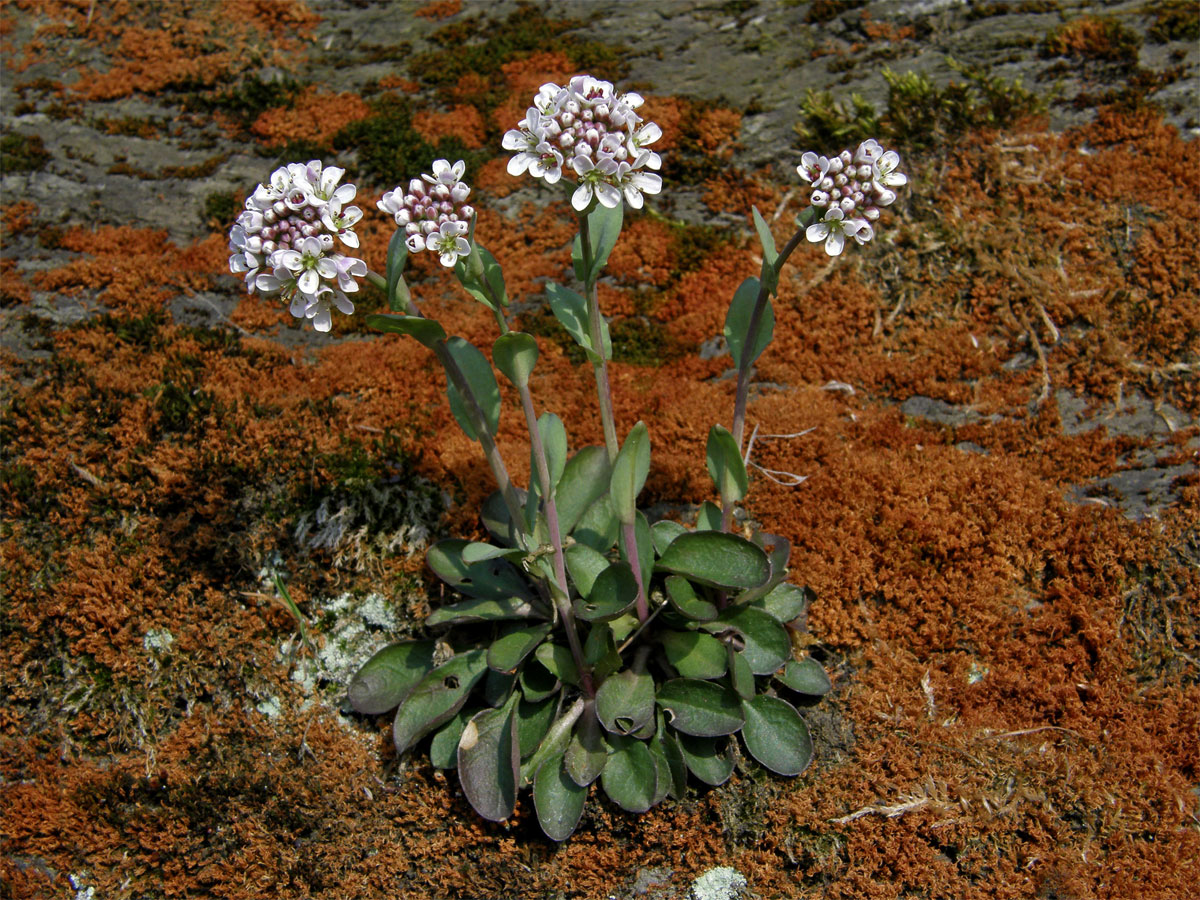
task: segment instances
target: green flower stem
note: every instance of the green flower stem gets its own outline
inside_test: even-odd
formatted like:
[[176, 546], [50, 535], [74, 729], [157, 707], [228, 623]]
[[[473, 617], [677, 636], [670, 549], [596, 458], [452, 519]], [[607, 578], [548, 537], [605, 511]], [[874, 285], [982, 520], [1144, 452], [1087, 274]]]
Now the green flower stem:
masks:
[[[748, 401], [748, 393], [753, 362], [744, 351], [742, 362], [739, 367], [733, 420], [731, 432], [739, 452], [743, 452], [744, 427]], [[756, 333], [765, 311], [769, 292], [768, 285], [764, 282], [760, 286], [748, 325], [746, 348], [752, 347], [752, 336]], [[774, 266], [776, 274], [780, 273], [788, 258], [804, 237], [806, 226], [802, 223], [796, 233], [792, 236], [779, 254]], [[723, 496], [722, 501], [721, 530], [728, 533], [734, 504], [732, 500]]]
[[[587, 311], [590, 336], [594, 351], [592, 355], [592, 365], [598, 393], [600, 412], [607, 451], [610, 463], [616, 459], [619, 448], [604, 350], [601, 315], [599, 307], [596, 279], [592, 278], [584, 287], [587, 300]], [[579, 214], [581, 248], [585, 269], [590, 272], [592, 261], [587, 214]]]
[[[486, 458], [492, 470], [515, 528], [520, 535], [519, 525], [524, 519], [523, 508], [485, 417], [474, 396], [461, 369], [443, 342], [439, 341], [434, 348], [435, 354], [445, 370], [448, 378], [454, 385], [463, 399], [467, 413], [471, 420]], [[405, 290], [406, 314], [423, 319], [422, 313]], [[368, 271], [366, 278], [372, 283], [386, 290], [386, 282], [376, 273]]]
[[[566, 573], [564, 552], [554, 492], [551, 488], [549, 470], [532, 396], [528, 385], [518, 385], [518, 390], [529, 433], [541, 491], [543, 507], [554, 553], [554, 568], [557, 583], [551, 593], [567, 634], [568, 643], [581, 678], [583, 688], [589, 697], [595, 694], [590, 669], [585, 660], [570, 599], [570, 584]], [[502, 335], [510, 332], [506, 314], [494, 295], [489, 283], [484, 278], [481, 282], [493, 302], [493, 312]]]
[[632, 521], [622, 524], [626, 546], [631, 557], [629, 561], [634, 575], [638, 593], [637, 592], [636, 606], [639, 623], [646, 623], [649, 614], [648, 605], [638, 551], [636, 535], [636, 523]]

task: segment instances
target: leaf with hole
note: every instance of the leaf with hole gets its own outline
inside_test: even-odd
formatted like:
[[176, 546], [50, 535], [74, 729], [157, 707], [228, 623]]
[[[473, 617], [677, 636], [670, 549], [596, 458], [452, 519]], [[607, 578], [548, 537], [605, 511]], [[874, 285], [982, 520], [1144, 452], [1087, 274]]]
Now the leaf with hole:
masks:
[[564, 841], [575, 831], [581, 818], [587, 799], [587, 788], [576, 783], [566, 772], [562, 755], [558, 754], [546, 760], [538, 769], [534, 779], [533, 798], [539, 824], [546, 836], [555, 841]]
[[614, 562], [598, 575], [588, 596], [576, 600], [574, 606], [577, 616], [587, 621], [604, 622], [618, 618], [634, 606], [637, 598], [637, 585], [633, 571], [627, 562]]
[[419, 641], [392, 644], [375, 653], [357, 672], [348, 686], [349, 701], [355, 710], [366, 715], [376, 715], [390, 711], [402, 702], [426, 673], [433, 668], [434, 641]]
[[668, 724], [679, 732], [696, 736], [713, 737], [733, 733], [741, 728], [744, 720], [738, 697], [730, 688], [713, 682], [689, 678], [678, 678], [666, 682], [658, 688], [657, 703], [665, 712]]
[[629, 735], [641, 729], [649, 722], [653, 722], [655, 711], [654, 679], [646, 672], [639, 674], [627, 669], [607, 678], [596, 692], [595, 705], [597, 716], [607, 731], [622, 735]]
[[451, 719], [462, 707], [471, 691], [487, 671], [485, 653], [481, 648], [458, 654], [425, 675], [398, 708], [393, 726], [393, 736], [398, 754], [402, 753], [423, 736]]
[[481, 711], [466, 723], [458, 745], [458, 772], [461, 785], [468, 800], [479, 815], [491, 821], [502, 821], [513, 813], [519, 782], [519, 749], [515, 718], [518, 696], [514, 695], [502, 708]]
[[710, 635], [693, 631], [667, 631], [662, 632], [661, 637], [665, 654], [668, 661], [682, 677], [706, 680], [718, 678], [726, 673], [726, 648], [722, 643]]
[[797, 711], [786, 701], [764, 694], [742, 703], [745, 719], [742, 733], [748, 752], [762, 765], [781, 775], [793, 776], [802, 773], [810, 762], [813, 754], [811, 738], [807, 727]]
[[495, 558], [469, 564], [463, 557], [463, 552], [470, 542], [456, 539], [438, 541], [426, 553], [426, 563], [435, 574], [450, 586], [464, 594], [482, 599], [503, 600], [516, 597], [533, 602], [534, 596], [528, 584], [515, 567], [502, 559]]
[[732, 633], [741, 645], [739, 648], [754, 674], [765, 675], [775, 673], [791, 656], [791, 641], [784, 627], [770, 614], [754, 607], [744, 606], [728, 608], [715, 621], [704, 623], [701, 627], [708, 632], [719, 635]]
[[781, 672], [776, 673], [776, 679], [792, 690], [807, 696], [822, 696], [830, 691], [832, 687], [829, 677], [819, 663], [810, 657], [798, 662], [794, 660], [788, 662]]
[[724, 590], [736, 590], [754, 587], [765, 582], [770, 574], [769, 563], [763, 551], [751, 542], [738, 536], [717, 531], [683, 533], [670, 544], [656, 565], [657, 570], [685, 576], [693, 582]]
[[687, 735], [680, 733], [677, 739], [679, 748], [687, 769], [701, 781], [711, 786], [717, 787], [725, 783], [731, 775], [734, 767], [732, 753], [721, 751], [720, 739]]

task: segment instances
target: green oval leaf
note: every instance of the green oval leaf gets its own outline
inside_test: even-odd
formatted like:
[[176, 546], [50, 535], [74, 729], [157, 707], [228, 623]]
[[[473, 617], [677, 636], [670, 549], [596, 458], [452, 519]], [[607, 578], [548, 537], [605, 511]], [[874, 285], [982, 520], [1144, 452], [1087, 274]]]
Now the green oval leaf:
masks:
[[524, 759], [538, 749], [548, 733], [558, 707], [558, 698], [551, 697], [541, 701], [531, 702], [522, 699], [517, 706], [516, 715], [516, 724], [520, 757]]
[[614, 207], [610, 208], [595, 202], [587, 215], [588, 233], [588, 240], [591, 262], [590, 270], [583, 267], [585, 263], [582, 248], [582, 232], [575, 238], [573, 248], [573, 262], [577, 278], [584, 284], [592, 283], [606, 263], [619, 237], [623, 222], [623, 203], [619, 203]]
[[468, 800], [479, 815], [491, 821], [502, 821], [511, 815], [515, 806], [519, 774], [519, 751], [518, 738], [514, 722], [517, 698], [515, 694], [503, 708], [485, 710], [477, 714], [466, 723], [458, 745], [458, 772], [461, 785]]
[[522, 598], [509, 597], [494, 600], [490, 599], [472, 598], [435, 609], [426, 620], [426, 627], [435, 627], [440, 625], [487, 621], [500, 621], [530, 618], [541, 615], [532, 605]]
[[752, 365], [771, 341], [775, 321], [773, 309], [769, 299], [765, 297], [765, 304], [754, 334], [749, 334], [751, 320], [760, 289], [760, 279], [750, 276], [739, 286], [731, 302], [724, 325], [724, 333], [734, 361], [739, 369]]
[[571, 580], [582, 596], [588, 596], [592, 591], [596, 578], [611, 565], [610, 559], [586, 544], [576, 543], [566, 548], [564, 552], [564, 560]]
[[445, 339], [444, 346], [461, 371], [471, 398], [465, 398], [447, 374], [447, 392], [452, 413], [463, 431], [473, 440], [479, 440], [471, 417], [468, 412], [468, 400], [473, 399], [482, 415], [487, 428], [493, 435], [497, 432], [501, 408], [499, 388], [492, 368], [486, 357], [474, 346], [462, 338], [456, 336]]
[[533, 797], [539, 824], [546, 836], [555, 841], [563, 841], [575, 831], [581, 818], [587, 799], [587, 788], [576, 783], [566, 772], [562, 754], [557, 754], [544, 762], [539, 768], [534, 778]]
[[719, 610], [715, 604], [697, 595], [693, 586], [686, 578], [672, 575], [668, 577], [665, 582], [669, 602], [678, 612], [687, 618], [699, 622], [705, 622], [715, 619], [719, 614]]
[[622, 561], [613, 563], [596, 577], [591, 593], [585, 598], [576, 599], [574, 606], [577, 615], [586, 621], [605, 622], [618, 618], [633, 606], [637, 598], [637, 583], [632, 569], [628, 563]]
[[432, 319], [404, 315], [382, 314], [372, 314], [365, 317], [366, 324], [370, 327], [383, 332], [395, 333], [412, 337], [428, 348], [435, 349], [439, 343], [446, 339], [446, 334], [441, 325]]
[[765, 553], [751, 542], [738, 536], [717, 531], [702, 531], [682, 534], [671, 543], [657, 563], [656, 569], [684, 576], [695, 582], [724, 590], [736, 590], [754, 587], [765, 582], [770, 576], [769, 564]]
[[754, 224], [762, 247], [762, 264], [760, 278], [772, 295], [777, 295], [778, 273], [776, 267], [776, 262], [778, 255], [774, 238], [769, 226], [756, 208], [752, 207]]
[[595, 699], [597, 716], [607, 731], [622, 735], [628, 735], [638, 731], [654, 720], [655, 706], [654, 680], [648, 673], [637, 674], [627, 669], [606, 679], [597, 691]]
[[800, 661], [789, 661], [782, 671], [776, 674], [776, 679], [789, 688], [801, 694], [809, 696], [822, 696], [832, 690], [832, 684], [827, 674], [818, 662], [810, 657]]
[[651, 526], [651, 533], [655, 553], [660, 556], [674, 539], [688, 530], [685, 526], [680, 523], [670, 520], [662, 520]]
[[480, 710], [474, 708], [460, 710], [451, 720], [434, 733], [430, 746], [429, 755], [431, 764], [436, 768], [443, 769], [453, 769], [457, 767], [457, 754], [459, 740], [466, 723]]
[[751, 605], [764, 610], [781, 623], [789, 623], [803, 616], [813, 598], [810, 589], [788, 583], [783, 583], [774, 587], [766, 596], [752, 602]]
[[544, 288], [552, 311], [555, 317], [573, 339], [582, 347], [589, 352], [593, 351], [587, 320], [587, 302], [585, 297], [561, 285], [554, 283], [547, 283]]
[[721, 751], [720, 739], [694, 736], [681, 733], [677, 737], [678, 745], [687, 769], [701, 781], [715, 787], [724, 784], [732, 774], [734, 763], [731, 753]]
[[490, 669], [505, 673], [514, 673], [523, 660], [545, 639], [551, 629], [551, 625], [547, 623], [518, 629], [510, 632], [495, 640], [487, 650], [487, 663]]
[[743, 718], [737, 695], [730, 688], [709, 681], [687, 678], [678, 678], [666, 682], [658, 689], [657, 702], [667, 715], [667, 721], [676, 731], [696, 736], [713, 737], [733, 733], [742, 728]]
[[527, 385], [538, 358], [539, 352], [536, 339], [532, 335], [522, 332], [510, 332], [500, 336], [495, 342], [493, 348], [493, 360], [497, 368], [517, 387], [523, 387]]
[[778, 774], [792, 776], [800, 774], [810, 763], [813, 753], [811, 738], [807, 727], [797, 711], [786, 701], [766, 695], [759, 695], [752, 700], [741, 702], [745, 718], [742, 734], [748, 751], [762, 765]]
[[661, 636], [666, 657], [670, 663], [682, 677], [706, 680], [718, 678], [726, 673], [726, 648], [721, 642], [707, 634], [690, 631], [664, 631]]
[[504, 600], [516, 597], [533, 603], [534, 597], [530, 587], [517, 569], [502, 558], [492, 558], [469, 564], [462, 555], [470, 542], [456, 539], [438, 541], [426, 552], [426, 563], [435, 574], [453, 588], [466, 595], [489, 600]]
[[756, 686], [754, 674], [744, 654], [735, 650], [732, 645], [726, 645], [731, 686], [742, 699], [750, 699], [755, 696]]
[[[561, 419], [553, 413], [545, 412], [538, 420], [538, 429], [546, 459], [550, 478], [550, 491], [555, 492], [558, 483], [564, 473], [567, 459], [567, 437], [565, 427]], [[531, 472], [538, 472], [537, 460], [531, 457]]]
[[742, 499], [747, 492], [748, 484], [746, 469], [739, 449], [731, 433], [720, 425], [715, 425], [710, 429], [706, 450], [707, 468], [723, 501], [733, 503]]
[[598, 778], [606, 765], [608, 750], [603, 735], [602, 729], [596, 714], [594, 701], [589, 700], [575, 728], [564, 755], [564, 768], [575, 783], [583, 787], [589, 785]]
[[434, 641], [418, 641], [392, 644], [375, 653], [357, 672], [348, 686], [349, 701], [355, 710], [366, 715], [375, 715], [390, 711], [402, 702], [424, 675], [433, 668]]
[[448, 721], [461, 709], [470, 693], [487, 670], [484, 651], [477, 649], [458, 654], [445, 663], [426, 674], [398, 708], [393, 726], [393, 736], [398, 753], [402, 753], [423, 736]]
[[386, 264], [385, 277], [389, 309], [394, 312], [404, 311], [407, 307], [407, 288], [401, 289], [402, 277], [408, 254], [406, 235], [403, 229], [397, 229], [393, 234], [389, 242]]
[[650, 439], [644, 422], [639, 421], [630, 431], [613, 464], [611, 480], [610, 495], [613, 511], [623, 524], [633, 524], [637, 510], [636, 499], [643, 487], [649, 471], [651, 455]]
[[657, 770], [647, 745], [638, 739], [618, 737], [614, 735], [609, 740], [614, 749], [608, 759], [601, 776], [601, 784], [607, 796], [625, 810], [636, 813], [645, 812], [653, 805], [657, 786]]
[[551, 673], [560, 681], [578, 686], [580, 680], [577, 666], [568, 647], [562, 645], [550, 643], [541, 643], [535, 652], [535, 658]]
[[764, 584], [743, 592], [736, 598], [735, 603], [740, 604], [748, 603], [764, 597], [787, 578], [791, 547], [790, 541], [780, 536], [759, 532], [754, 535], [753, 542], [767, 554], [771, 575]]
[[[660, 715], [657, 732], [649, 744], [650, 750], [655, 756], [659, 771], [659, 790], [676, 799], [682, 798], [686, 792], [687, 769], [677, 741], [673, 734], [666, 732]], [[665, 761], [666, 767], [667, 784], [663, 784], [663, 765]]]
[[711, 501], [704, 501], [697, 515], [696, 531], [722, 531], [721, 519], [722, 515], [721, 508]]
[[580, 450], [568, 461], [558, 482], [555, 496], [561, 534], [565, 537], [574, 531], [580, 520], [592, 505], [607, 492], [611, 476], [611, 468], [604, 447], [590, 446]]
[[609, 497], [605, 495], [596, 500], [583, 515], [572, 532], [572, 536], [577, 542], [585, 544], [602, 553], [607, 553], [617, 540], [620, 529], [620, 523], [612, 511]]
[[744, 606], [727, 609], [715, 620], [701, 625], [703, 629], [714, 634], [736, 635], [742, 653], [754, 674], [765, 675], [775, 673], [791, 656], [791, 642], [785, 628], [772, 616], [759, 608]]
[[543, 665], [535, 658], [521, 668], [518, 678], [524, 697], [531, 702], [539, 701], [551, 696], [560, 690], [561, 682]]

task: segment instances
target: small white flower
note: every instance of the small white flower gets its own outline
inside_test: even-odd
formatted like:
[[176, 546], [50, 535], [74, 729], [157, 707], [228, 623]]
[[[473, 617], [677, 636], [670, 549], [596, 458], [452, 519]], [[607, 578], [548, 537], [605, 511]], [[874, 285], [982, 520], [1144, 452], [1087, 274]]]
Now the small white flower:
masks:
[[445, 221], [440, 226], [437, 232], [426, 239], [425, 244], [427, 248], [440, 254], [439, 259], [443, 266], [452, 267], [456, 264], [459, 258], [471, 255], [471, 246], [464, 236], [469, 228], [465, 222]]
[[901, 160], [895, 151], [887, 151], [880, 156], [874, 167], [874, 181], [876, 185], [886, 187], [895, 187], [904, 186], [907, 182], [907, 176], [897, 170]]
[[870, 165], [876, 162], [883, 153], [883, 149], [876, 139], [870, 139], [860, 144], [854, 156], [854, 163]]
[[796, 167], [798, 174], [807, 182], [818, 188], [829, 171], [830, 161], [825, 157], [810, 151], [803, 154], [800, 166]]
[[431, 184], [443, 184], [451, 187], [460, 182], [465, 172], [465, 162], [461, 160], [452, 165], [445, 158], [432, 161], [433, 174], [422, 174], [422, 179]]
[[572, 196], [572, 207], [581, 212], [589, 207], [593, 194], [601, 204], [608, 208], [615, 208], [621, 201], [621, 192], [607, 180], [618, 172], [618, 164], [609, 159], [601, 159], [597, 165], [589, 157], [577, 156], [573, 162], [573, 167], [579, 179], [579, 184]]
[[831, 256], [838, 256], [843, 251], [846, 236], [853, 236], [867, 223], [860, 219], [845, 220], [841, 207], [832, 207], [827, 210], [823, 220], [809, 226], [806, 230], [806, 240], [814, 243], [824, 241], [825, 252]]

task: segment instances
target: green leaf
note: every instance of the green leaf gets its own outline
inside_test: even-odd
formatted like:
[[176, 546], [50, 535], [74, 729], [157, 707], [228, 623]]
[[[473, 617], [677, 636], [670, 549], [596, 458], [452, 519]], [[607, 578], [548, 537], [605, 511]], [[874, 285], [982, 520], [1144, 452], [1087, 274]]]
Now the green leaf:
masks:
[[375, 653], [357, 672], [348, 686], [349, 701], [355, 710], [366, 715], [375, 715], [387, 712], [399, 705], [418, 683], [433, 667], [434, 641], [429, 641], [394, 643]]
[[514, 673], [521, 663], [545, 638], [551, 630], [551, 625], [547, 623], [512, 631], [494, 641], [487, 650], [487, 663], [490, 668], [503, 673]]
[[427, 627], [473, 622], [526, 619], [541, 615], [527, 600], [515, 596], [498, 599], [473, 598], [441, 607], [431, 613], [425, 623]]
[[[463, 288], [475, 299], [491, 309], [496, 310], [493, 295], [502, 307], [508, 304], [502, 270], [495, 258], [481, 245], [476, 242], [472, 246], [472, 256], [466, 258], [460, 257], [454, 267], [455, 274]], [[482, 280], [478, 277], [476, 265], [482, 270]]]
[[649, 746], [658, 761], [660, 790], [664, 789], [662, 784], [663, 778], [662, 762], [666, 762], [668, 782], [665, 787], [665, 794], [680, 800], [686, 792], [687, 769], [678, 742], [673, 734], [666, 732], [660, 715], [656, 733]]
[[480, 692], [485, 703], [489, 706], [495, 708], [503, 706], [512, 696], [517, 682], [516, 674], [500, 672], [489, 667], [483, 679], [483, 686]]
[[[459, 367], [466, 381], [466, 386], [479, 409], [490, 432], [496, 434], [500, 417], [501, 405], [499, 389], [491, 364], [479, 350], [464, 339], [456, 336], [445, 340], [445, 347]], [[447, 374], [447, 392], [452, 413], [463, 431], [473, 440], [479, 440], [472, 420], [468, 413], [467, 398], [463, 397]]]
[[657, 555], [661, 556], [670, 543], [681, 534], [686, 533], [688, 529], [680, 523], [670, 520], [662, 520], [651, 526], [651, 534], [654, 548]]
[[469, 565], [493, 559], [502, 558], [514, 563], [519, 563], [527, 555], [524, 551], [508, 547], [500, 547], [480, 542], [470, 542], [462, 550], [461, 556], [463, 562]]
[[753, 607], [743, 606], [726, 609], [716, 620], [702, 624], [703, 629], [714, 634], [734, 635], [742, 646], [737, 648], [741, 651], [754, 674], [759, 675], [773, 674], [791, 657], [791, 641], [785, 629], [775, 618], [764, 611]]
[[781, 583], [773, 588], [765, 597], [752, 602], [752, 606], [764, 610], [782, 623], [789, 623], [803, 616], [812, 599], [812, 593], [807, 588], [788, 583]]
[[655, 710], [654, 680], [648, 673], [639, 674], [627, 669], [606, 679], [596, 693], [596, 714], [605, 729], [616, 734], [629, 735], [644, 727], [647, 722], [653, 722]]
[[[564, 754], [576, 724], [585, 706], [583, 698], [576, 698], [572, 705], [556, 717], [534, 751], [523, 763], [521, 769], [521, 784], [532, 782], [538, 769], [549, 757]], [[559, 705], [557, 700], [550, 699], [543, 702], [555, 708]], [[523, 735], [519, 732], [523, 754], [526, 753]], [[523, 699], [522, 706], [530, 706], [529, 701]], [[521, 706], [518, 706], [518, 716], [521, 716]]]
[[776, 267], [776, 262], [778, 255], [774, 238], [769, 226], [756, 208], [752, 207], [754, 224], [762, 247], [763, 253], [761, 281], [765, 284], [772, 295], [777, 295], [778, 273]]
[[405, 267], [408, 253], [406, 242], [406, 235], [403, 229], [397, 229], [390, 240], [388, 248], [385, 275], [389, 308], [392, 312], [403, 312], [407, 307], [407, 288], [402, 286], [403, 271]]
[[395, 333], [412, 337], [428, 348], [433, 349], [442, 341], [446, 340], [446, 333], [440, 324], [432, 319], [403, 315], [379, 314], [370, 314], [365, 319], [367, 326], [383, 332]]
[[555, 675], [550, 672], [536, 657], [521, 668], [518, 680], [526, 700], [533, 702], [543, 700], [553, 695], [560, 690], [561, 684]]
[[544, 287], [554, 316], [576, 342], [591, 354], [595, 352], [588, 327], [586, 298], [572, 290], [554, 283], [549, 283]]
[[478, 253], [482, 259], [485, 277], [488, 284], [491, 288], [492, 293], [499, 301], [501, 305], [507, 307], [509, 303], [502, 268], [492, 254], [477, 241], [473, 243], [474, 252]]
[[589, 446], [580, 450], [566, 464], [556, 490], [556, 502], [561, 533], [564, 538], [573, 532], [584, 514], [607, 492], [611, 476], [611, 470], [605, 448], [596, 446]]
[[511, 815], [515, 806], [519, 775], [519, 744], [514, 720], [518, 699], [516, 694], [501, 708], [481, 711], [466, 723], [458, 745], [458, 772], [461, 785], [468, 800], [479, 815], [491, 821], [502, 821]]
[[574, 782], [582, 787], [589, 785], [599, 777], [607, 762], [607, 748], [601, 727], [595, 711], [594, 701], [588, 701], [565, 752], [564, 759], [565, 770]]
[[529, 380], [538, 358], [539, 352], [536, 339], [532, 335], [522, 332], [510, 332], [500, 336], [493, 345], [493, 360], [497, 368], [515, 385], [520, 388], [528, 385]]
[[661, 636], [666, 657], [670, 663], [682, 677], [708, 680], [721, 677], [726, 671], [726, 650], [724, 645], [715, 638], [707, 634], [691, 631], [664, 631]]
[[626, 612], [635, 604], [637, 597], [637, 585], [633, 571], [629, 564], [623, 561], [613, 563], [597, 576], [590, 592], [586, 598], [576, 599], [574, 606], [576, 615], [587, 621], [603, 622], [618, 618]]
[[734, 590], [752, 588], [765, 582], [770, 574], [770, 567], [766, 556], [760, 548], [742, 537], [717, 531], [704, 531], [682, 534], [672, 542], [657, 563], [656, 569], [682, 575], [697, 583], [724, 590]]
[[707, 467], [720, 495], [725, 502], [732, 503], [739, 501], [746, 495], [748, 484], [745, 466], [736, 443], [731, 433], [720, 425], [715, 425], [710, 429], [707, 445]]
[[564, 558], [571, 581], [578, 589], [580, 594], [586, 597], [591, 593], [595, 580], [611, 563], [607, 557], [586, 544], [576, 543], [564, 549]]
[[473, 708], [460, 710], [451, 720], [435, 733], [431, 741], [429, 753], [431, 764], [437, 769], [455, 769], [457, 765], [457, 757], [458, 745], [465, 724], [480, 710]]
[[459, 539], [446, 539], [436, 543], [426, 552], [426, 563], [435, 574], [454, 589], [469, 596], [497, 601], [517, 598], [532, 602], [534, 598], [530, 588], [517, 569], [503, 559], [487, 559], [477, 563], [468, 563], [462, 556], [469, 542]]
[[619, 237], [623, 220], [623, 202], [612, 209], [595, 202], [587, 217], [591, 265], [590, 271], [584, 269], [585, 260], [582, 251], [581, 234], [575, 237], [572, 257], [577, 278], [584, 284], [591, 284], [605, 265]]
[[734, 766], [732, 754], [720, 752], [718, 739], [678, 734], [678, 745], [687, 769], [701, 781], [711, 786], [717, 787], [725, 783], [732, 773]]
[[680, 614], [693, 621], [704, 622], [715, 619], [719, 614], [719, 610], [715, 604], [697, 595], [693, 586], [686, 578], [672, 575], [668, 577], [665, 582], [669, 602]]
[[561, 753], [546, 760], [538, 769], [534, 779], [533, 798], [539, 823], [546, 836], [555, 841], [564, 841], [575, 831], [581, 818], [586, 802], [588, 792], [586, 786], [580, 786], [567, 774]]
[[598, 622], [593, 624], [584, 643], [584, 660], [592, 667], [594, 680], [600, 681], [621, 667], [623, 661], [617, 652], [612, 628], [606, 623]]
[[[644, 514], [640, 510], [635, 512], [634, 535], [636, 545], [637, 561], [640, 567], [643, 585], [649, 585], [655, 560], [655, 556], [650, 527]], [[618, 535], [621, 558], [633, 565], [633, 554], [627, 544], [627, 537], [625, 529], [621, 528]]]
[[765, 596], [786, 579], [791, 550], [790, 542], [781, 536], [759, 532], [754, 535], [753, 542], [765, 551], [767, 555], [770, 568], [770, 576], [764, 584], [739, 594], [735, 602], [739, 604], [749, 603]]
[[710, 501], [704, 501], [698, 513], [696, 528], [697, 531], [722, 531], [721, 521], [722, 515], [720, 507]]
[[[564, 424], [558, 416], [550, 412], [545, 412], [538, 420], [538, 428], [546, 458], [550, 479], [550, 489], [552, 495], [564, 473], [567, 460], [567, 437]], [[531, 458], [531, 472], [538, 472], [536, 459]]]
[[402, 753], [423, 736], [451, 719], [463, 706], [467, 697], [487, 670], [484, 651], [478, 649], [460, 653], [425, 675], [399, 707], [393, 724], [393, 737], [398, 753]]
[[754, 334], [749, 335], [750, 323], [759, 292], [760, 282], [758, 278], [749, 277], [739, 286], [729, 308], [723, 330], [733, 358], [739, 369], [753, 364], [772, 339], [775, 320], [773, 309], [769, 299], [764, 297], [764, 307]]
[[775, 676], [777, 680], [798, 693], [810, 696], [822, 696], [831, 690], [832, 686], [827, 674], [818, 662], [810, 657], [798, 662], [794, 660], [788, 662], [784, 669]]
[[549, 643], [541, 643], [535, 651], [535, 658], [552, 674], [560, 681], [566, 683], [578, 686], [581, 681], [576, 663], [568, 647], [559, 644]]
[[712, 682], [689, 678], [678, 678], [666, 682], [658, 689], [657, 702], [667, 715], [668, 722], [676, 730], [685, 734], [710, 737], [733, 733], [741, 728], [743, 720], [737, 695], [727, 687]]
[[554, 719], [558, 706], [558, 699], [553, 697], [537, 702], [530, 702], [523, 699], [518, 704], [516, 714], [516, 724], [518, 736], [519, 752], [522, 759], [536, 751], [545, 738]]
[[647, 811], [653, 804], [657, 786], [657, 773], [654, 761], [646, 744], [638, 739], [613, 735], [607, 739], [614, 749], [607, 762], [601, 775], [601, 784], [608, 797], [619, 806], [630, 812], [639, 813]]
[[[519, 548], [522, 542], [518, 530], [519, 526], [512, 522], [510, 513], [502, 493], [494, 490], [484, 501], [480, 510], [480, 515], [482, 523], [493, 540], [512, 548]], [[520, 497], [522, 493], [518, 488], [517, 492]]]
[[793, 776], [802, 773], [812, 759], [813, 751], [811, 739], [807, 726], [793, 706], [785, 701], [768, 695], [760, 695], [751, 700], [741, 702], [745, 718], [742, 734], [748, 751], [762, 765], [781, 775]]
[[593, 503], [580, 519], [571, 536], [578, 542], [585, 544], [602, 553], [607, 553], [617, 540], [620, 530], [620, 524], [612, 510], [609, 498], [606, 494]]
[[629, 524], [634, 522], [637, 510], [636, 499], [645, 483], [649, 470], [651, 454], [650, 442], [645, 424], [639, 421], [630, 431], [613, 464], [610, 493], [613, 511], [622, 523]]
[[736, 693], [743, 699], [752, 699], [755, 695], [756, 687], [754, 674], [749, 663], [743, 653], [737, 650], [729, 643], [726, 647], [728, 655], [728, 665], [730, 673], [730, 682]]

